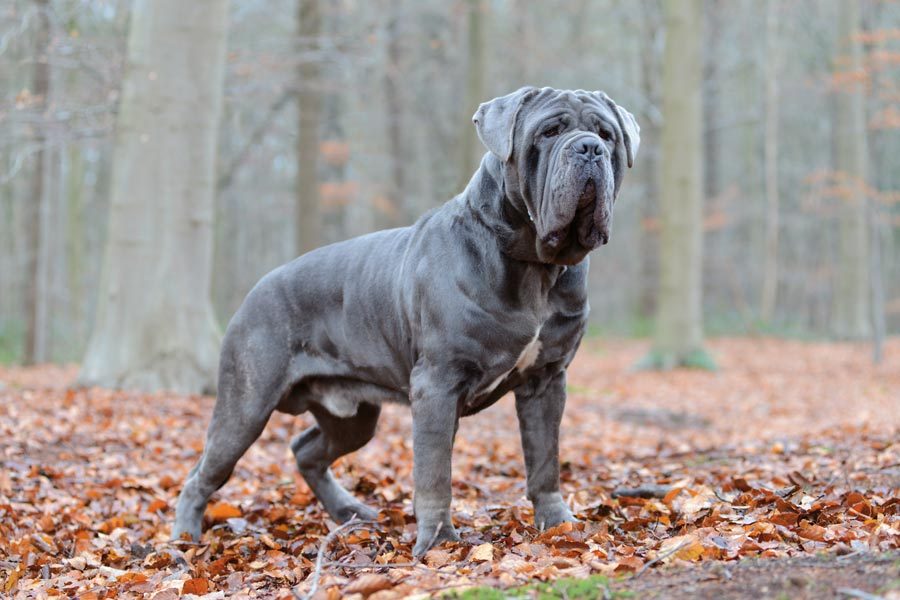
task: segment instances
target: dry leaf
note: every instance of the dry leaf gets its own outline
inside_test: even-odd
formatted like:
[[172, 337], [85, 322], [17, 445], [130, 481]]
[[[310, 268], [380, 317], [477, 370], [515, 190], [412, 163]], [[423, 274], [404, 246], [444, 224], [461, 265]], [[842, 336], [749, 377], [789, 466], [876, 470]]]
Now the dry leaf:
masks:
[[484, 543], [473, 548], [468, 557], [469, 561], [478, 562], [492, 561], [493, 557], [494, 549], [491, 543]]
[[360, 594], [367, 596], [379, 591], [390, 589], [395, 585], [389, 578], [384, 575], [378, 574], [363, 574], [358, 577], [343, 589], [343, 592], [347, 594]]
[[674, 559], [678, 559], [690, 561], [699, 559], [704, 554], [704, 547], [696, 536], [692, 534], [688, 534], [674, 537], [664, 540], [660, 546], [658, 553], [659, 556], [665, 556], [663, 562], [669, 562]]
[[241, 510], [237, 506], [224, 502], [218, 502], [210, 505], [207, 509], [206, 514], [213, 522], [222, 522], [232, 518], [238, 518], [242, 516]]
[[210, 588], [210, 585], [208, 580], [204, 578], [193, 578], [185, 581], [182, 590], [182, 594], [193, 594], [200, 595], [207, 594]]

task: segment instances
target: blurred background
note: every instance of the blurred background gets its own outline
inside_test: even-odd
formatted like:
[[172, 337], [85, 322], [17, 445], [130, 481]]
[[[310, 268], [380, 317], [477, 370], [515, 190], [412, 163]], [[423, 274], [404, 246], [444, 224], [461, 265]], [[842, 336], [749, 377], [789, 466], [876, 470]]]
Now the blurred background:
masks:
[[[180, 352], [177, 332], [193, 320], [213, 320], [220, 331], [253, 284], [267, 271], [309, 249], [381, 228], [405, 225], [462, 190], [483, 154], [470, 120], [479, 103], [527, 84], [604, 91], [634, 114], [643, 129], [640, 151], [617, 204], [612, 242], [591, 257], [592, 331], [620, 336], [685, 337], [694, 351], [705, 334], [771, 333], [798, 337], [876, 340], [900, 329], [900, 2], [884, 0], [423, 0], [136, 0], [0, 0], [0, 361], [9, 362], [81, 361], [88, 350], [107, 358], [130, 345], [148, 354]], [[130, 326], [144, 331], [129, 339]]]

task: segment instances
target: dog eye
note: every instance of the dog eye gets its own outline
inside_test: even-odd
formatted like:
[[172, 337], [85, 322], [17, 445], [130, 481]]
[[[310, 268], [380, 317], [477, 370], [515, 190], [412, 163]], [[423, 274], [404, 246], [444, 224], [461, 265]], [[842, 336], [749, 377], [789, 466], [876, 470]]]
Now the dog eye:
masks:
[[609, 131], [604, 129], [600, 129], [598, 132], [599, 137], [605, 141], [610, 142], [613, 140], [613, 134]]
[[560, 133], [561, 129], [560, 125], [556, 125], [546, 130], [542, 133], [543, 137], [548, 138], [556, 137]]

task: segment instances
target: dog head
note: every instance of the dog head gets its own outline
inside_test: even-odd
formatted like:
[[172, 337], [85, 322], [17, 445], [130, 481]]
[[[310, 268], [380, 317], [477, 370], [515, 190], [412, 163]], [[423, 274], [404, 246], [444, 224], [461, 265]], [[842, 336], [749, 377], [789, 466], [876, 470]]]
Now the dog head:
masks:
[[576, 265], [592, 250], [608, 242], [611, 232], [613, 208], [626, 167], [631, 167], [639, 145], [639, 127], [632, 115], [614, 102], [604, 92], [562, 91], [551, 88], [527, 87], [480, 105], [473, 118], [479, 138], [491, 153], [503, 163], [507, 196], [530, 217], [535, 235], [535, 250], [541, 262], [564, 265]]

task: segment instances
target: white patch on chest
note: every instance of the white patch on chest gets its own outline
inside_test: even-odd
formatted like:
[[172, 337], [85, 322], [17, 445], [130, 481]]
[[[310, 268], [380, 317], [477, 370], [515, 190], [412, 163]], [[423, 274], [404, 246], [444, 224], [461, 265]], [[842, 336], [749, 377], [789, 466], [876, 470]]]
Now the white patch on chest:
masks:
[[534, 337], [525, 348], [520, 355], [515, 365], [515, 367], [520, 373], [531, 367], [536, 361], [539, 355], [542, 345], [539, 339], [540, 330], [539, 328]]
[[494, 391], [507, 376], [514, 370], [518, 370], [520, 373], [526, 370], [535, 363], [539, 355], [542, 345], [539, 338], [541, 328], [539, 327], [531, 341], [528, 343], [520, 354], [514, 366], [496, 379], [486, 388], [480, 394], [487, 394]]

